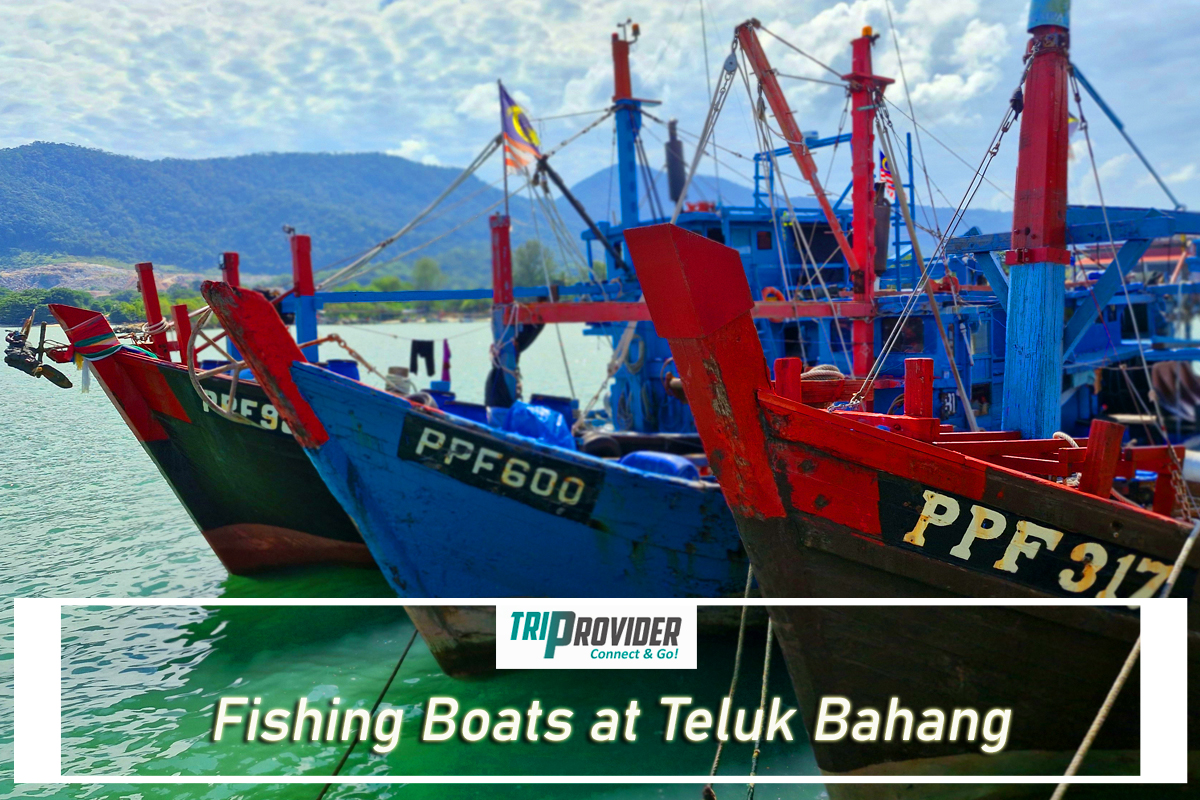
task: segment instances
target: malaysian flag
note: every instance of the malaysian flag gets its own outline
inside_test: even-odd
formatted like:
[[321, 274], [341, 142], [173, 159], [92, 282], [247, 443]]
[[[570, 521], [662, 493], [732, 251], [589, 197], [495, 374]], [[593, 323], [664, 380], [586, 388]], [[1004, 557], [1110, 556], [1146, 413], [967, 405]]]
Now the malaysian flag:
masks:
[[887, 156], [881, 150], [880, 155], [880, 174], [881, 180], [884, 185], [886, 196], [889, 202], [894, 204], [896, 199], [894, 179]]
[[504, 87], [500, 85], [501, 114], [506, 168], [509, 173], [520, 173], [540, 157], [538, 136], [523, 109], [507, 92]]

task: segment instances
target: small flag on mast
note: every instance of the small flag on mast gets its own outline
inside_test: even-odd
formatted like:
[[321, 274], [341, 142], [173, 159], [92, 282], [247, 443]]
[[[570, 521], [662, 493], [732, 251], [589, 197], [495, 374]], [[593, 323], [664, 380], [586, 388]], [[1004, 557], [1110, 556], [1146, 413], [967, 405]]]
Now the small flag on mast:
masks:
[[890, 203], [895, 203], [896, 197], [894, 179], [890, 167], [890, 163], [886, 155], [881, 150], [880, 155], [880, 173], [881, 181], [884, 185], [886, 197]]
[[499, 85], [506, 173], [518, 173], [524, 171], [541, 156], [538, 136], [522, 107], [509, 95], [501, 83]]

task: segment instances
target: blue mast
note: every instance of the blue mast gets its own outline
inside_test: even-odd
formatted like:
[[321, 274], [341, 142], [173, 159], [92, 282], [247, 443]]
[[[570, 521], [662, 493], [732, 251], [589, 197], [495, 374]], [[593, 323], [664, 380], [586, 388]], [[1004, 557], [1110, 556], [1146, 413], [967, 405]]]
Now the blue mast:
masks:
[[1066, 244], [1067, 176], [1068, 44], [1069, 0], [1032, 0], [1029, 21], [1031, 61], [1024, 86], [1024, 106], [1021, 122], [1012, 237], [1006, 260], [1010, 268], [1002, 415], [1003, 428], [1020, 432], [1025, 438], [1048, 438], [1061, 427], [1061, 413], [1065, 268], [1071, 259]]
[[639, 222], [639, 204], [636, 151], [636, 141], [641, 125], [640, 102], [632, 97], [629, 51], [631, 44], [637, 40], [640, 32], [638, 25], [627, 22], [619, 25], [626, 34], [632, 29], [633, 38], [629, 39], [618, 33], [612, 33], [612, 52], [614, 67], [614, 102], [617, 145], [618, 177], [620, 204], [620, 225], [625, 229], [637, 226]]

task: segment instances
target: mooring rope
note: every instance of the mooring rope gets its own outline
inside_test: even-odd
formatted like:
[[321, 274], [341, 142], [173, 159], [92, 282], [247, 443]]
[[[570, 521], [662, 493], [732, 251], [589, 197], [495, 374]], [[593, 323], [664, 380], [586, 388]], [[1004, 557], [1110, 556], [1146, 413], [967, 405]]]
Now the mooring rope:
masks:
[[[748, 605], [743, 605], [739, 624], [736, 651], [730, 687], [727, 696], [731, 704], [737, 687], [744, 645], [748, 609]], [[716, 776], [718, 770], [724, 742], [719, 740], [710, 772], [710, 777]], [[753, 582], [753, 569], [752, 565], [748, 567], [746, 583], [743, 595], [744, 600], [749, 598]], [[715, 800], [716, 796], [711, 782], [702, 789], [702, 799], [707, 800]]]
[[[766, 724], [766, 704], [768, 692], [773, 640], [773, 624], [768, 616], [763, 672], [761, 680], [760, 703], [757, 716], [759, 721], [756, 731], [750, 774], [751, 778], [755, 777], [761, 752], [762, 732]], [[748, 787], [747, 800], [753, 800], [755, 792], [755, 785], [752, 781]]]
[[[393, 670], [373, 706], [370, 715], [373, 719], [397, 675], [418, 634], [415, 625], [412, 634]], [[355, 736], [341, 758], [331, 776], [338, 775], [360, 739]], [[326, 783], [314, 800], [322, 800], [331, 787], [332, 783]]]

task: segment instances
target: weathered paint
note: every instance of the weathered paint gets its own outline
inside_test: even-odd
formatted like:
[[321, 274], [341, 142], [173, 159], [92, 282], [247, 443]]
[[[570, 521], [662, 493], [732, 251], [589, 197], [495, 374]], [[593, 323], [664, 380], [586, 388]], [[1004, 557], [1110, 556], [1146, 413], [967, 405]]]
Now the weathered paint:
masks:
[[[329, 433], [329, 441], [308, 452], [316, 467], [355, 522], [397, 593], [409, 597], [532, 596], [712, 597], [737, 595], [744, 586], [746, 564], [734, 523], [717, 485], [705, 481], [694, 482], [633, 470], [608, 461], [546, 445], [433, 411], [311, 365], [297, 363], [291, 368], [294, 381]], [[471, 467], [482, 450], [490, 451], [484, 463], [495, 469], [518, 460], [530, 466], [521, 472], [531, 478], [538, 468], [563, 475], [595, 476], [598, 485], [585, 515], [576, 514], [580, 506], [559, 504], [559, 495], [536, 497], [530, 482], [504, 491], [481, 484], [482, 476], [462, 471], [464, 444], [448, 464], [450, 438], [439, 448], [442, 458], [403, 457], [397, 453], [406, 428], [458, 431], [459, 440], [473, 444]]]
[[[127, 350], [91, 363], [95, 376], [228, 571], [240, 574], [306, 564], [343, 564], [374, 567], [374, 562], [350, 520], [327, 489], [293, 437], [282, 433], [278, 424], [271, 425], [271, 402], [261, 388], [252, 382], [239, 382], [238, 407], [260, 423], [254, 426], [238, 424], [208, 410], [196, 394], [183, 366]], [[81, 324], [96, 319], [108, 326], [99, 313], [56, 304], [50, 308], [70, 336]], [[227, 376], [211, 376], [202, 380], [202, 388], [218, 399], [229, 395], [231, 382]]]
[[[679, 371], [693, 408], [701, 398], [721, 398], [720, 409], [695, 419], [710, 460], [724, 459], [725, 469], [715, 469], [734, 509], [741, 535], [765, 597], [879, 597], [879, 608], [778, 607], [770, 610], [806, 723], [812, 726], [819, 697], [836, 693], [885, 707], [888, 696], [900, 696], [915, 708], [938, 706], [967, 687], [977, 702], [1013, 707], [1021, 729], [1013, 729], [1009, 747], [1042, 750], [1060, 768], [1067, 763], [1137, 634], [1137, 619], [1123, 609], [889, 608], [887, 598], [942, 596], [1017, 598], [1152, 594], [1189, 531], [1175, 520], [956, 451], [959, 447], [1007, 460], [1050, 455], [1078, 468], [1088, 455], [1057, 441], [1024, 442], [1007, 434], [946, 434], [933, 427], [924, 441], [876, 427], [869, 415], [825, 412], [777, 395], [760, 376], [766, 369], [757, 348], [730, 341], [744, 314], [697, 326], [695, 304], [704, 298], [668, 296], [669, 292], [740, 297], [742, 279], [722, 267], [724, 248], [713, 243], [686, 251], [666, 246], [683, 234], [661, 227], [631, 232], [628, 238], [639, 270], [665, 273], [643, 285], [656, 325], [670, 337], [672, 347], [694, 352], [704, 369]], [[891, 762], [904, 762], [906, 775], [939, 770], [970, 755], [964, 743], [927, 744], [916, 740], [869, 747], [850, 742], [813, 744], [819, 767], [834, 773], [886, 771]], [[1126, 722], [1105, 727], [1097, 752], [1129, 751], [1138, 747], [1136, 693], [1125, 692], [1112, 713]], [[763, 491], [764, 481], [776, 494], [780, 515], [765, 515], [736, 498]], [[1195, 602], [1200, 553], [1193, 553], [1175, 590]], [[1117, 471], [1149, 457], [1167, 465], [1162, 448], [1123, 450]], [[1189, 629], [1189, 662], [1193, 671], [1200, 665], [1200, 632], [1193, 614]], [[1113, 469], [1111, 454], [1099, 443], [1093, 458], [1102, 484]], [[1196, 748], [1199, 703], [1194, 693], [1188, 700], [1191, 748]], [[1018, 663], [1010, 656], [1016, 642], [1024, 653]]]

